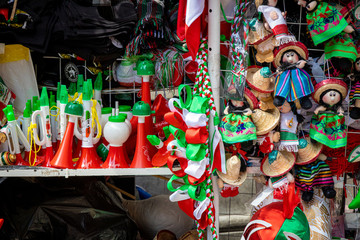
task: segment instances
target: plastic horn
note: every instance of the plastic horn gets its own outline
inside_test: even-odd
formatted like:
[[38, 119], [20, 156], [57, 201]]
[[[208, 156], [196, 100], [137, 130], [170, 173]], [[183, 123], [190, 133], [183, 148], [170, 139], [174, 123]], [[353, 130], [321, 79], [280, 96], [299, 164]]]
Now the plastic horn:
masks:
[[46, 87], [43, 87], [40, 99], [40, 110], [35, 111], [32, 116], [32, 122], [36, 122], [36, 117], [39, 116], [39, 121], [41, 124], [40, 129], [43, 133], [43, 137], [42, 135], [40, 140], [38, 136], [36, 129], [34, 131], [34, 139], [36, 144], [40, 146], [43, 146], [43, 148], [46, 148], [45, 157], [45, 161], [43, 165], [44, 166], [51, 166], [50, 163], [54, 155], [53, 152], [51, 137], [52, 135], [51, 130], [49, 104], [49, 100]]
[[101, 107], [102, 107], [102, 102], [101, 93], [103, 86], [102, 78], [102, 74], [103, 73], [99, 72], [95, 81], [94, 86], [94, 99], [97, 100]]
[[[14, 165], [30, 165], [26, 162], [25, 162], [21, 154], [18, 135], [22, 135], [23, 139], [23, 143], [26, 145], [27, 142], [25, 137], [17, 124], [14, 113], [12, 105], [8, 105], [7, 107], [2, 110], [4, 111], [6, 118], [7, 116], [8, 123], [7, 127], [5, 129], [5, 133], [7, 136], [9, 145], [10, 153], [16, 155], [16, 164]], [[28, 147], [30, 147], [29, 144]], [[9, 134], [10, 131], [10, 136]]]

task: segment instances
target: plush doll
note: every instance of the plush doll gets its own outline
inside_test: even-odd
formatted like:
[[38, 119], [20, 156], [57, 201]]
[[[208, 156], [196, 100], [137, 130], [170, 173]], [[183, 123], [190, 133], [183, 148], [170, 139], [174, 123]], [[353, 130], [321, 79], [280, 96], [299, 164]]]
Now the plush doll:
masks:
[[255, 2], [258, 12], [262, 13], [265, 19], [264, 26], [268, 31], [272, 31], [275, 37], [278, 44], [276, 45], [280, 45], [289, 42], [296, 41], [295, 37], [290, 34], [289, 35], [288, 29], [285, 18], [284, 19], [285, 14], [281, 12], [278, 8], [274, 7], [277, 5], [278, 1], [276, 0], [256, 0]]
[[354, 106], [350, 112], [350, 117], [354, 119], [359, 119], [360, 117], [360, 55], [358, 55], [358, 57], [355, 62], [354, 64], [354, 68], [353, 69], [354, 73], [353, 73], [349, 76], [352, 81], [353, 81], [352, 86], [352, 88], [349, 96], [352, 104], [354, 104]]
[[301, 123], [304, 119], [302, 116], [297, 113], [296, 105], [294, 102], [288, 103], [290, 102], [286, 102], [280, 107], [278, 107], [280, 112], [280, 138], [279, 147], [278, 145], [279, 150], [285, 150], [291, 152], [297, 152], [298, 148], [297, 149], [298, 144], [297, 129], [298, 123]]
[[315, 91], [313, 97], [316, 102], [321, 105], [315, 109], [314, 114], [312, 118], [309, 132], [311, 139], [319, 142], [331, 148], [337, 148], [346, 146], [347, 140], [347, 135], [345, 123], [344, 112], [341, 106], [343, 100], [347, 95], [348, 87], [342, 80], [334, 79], [326, 79], [315, 85]]
[[270, 78], [271, 74], [271, 70], [267, 67], [263, 67], [263, 68], [256, 66], [252, 66], [248, 68], [247, 72], [247, 76], [246, 80], [248, 85], [255, 96], [260, 102], [259, 105], [260, 109], [265, 111], [270, 109], [274, 109], [275, 107], [273, 103], [273, 100], [272, 93], [274, 90], [274, 79]]
[[273, 189], [273, 198], [275, 199], [282, 200], [284, 196], [283, 195], [287, 190], [287, 188], [290, 183], [294, 183], [294, 179], [293, 175], [289, 172], [279, 177], [271, 177], [268, 181], [269, 187]]
[[245, 162], [243, 162], [243, 164], [241, 159], [235, 155], [231, 157], [226, 161], [226, 169], [227, 173], [225, 174], [219, 171], [217, 171], [217, 173], [219, 177], [217, 181], [218, 185], [221, 190], [221, 195], [224, 197], [232, 197], [236, 196], [239, 192], [238, 193], [238, 188], [246, 179], [247, 175]]
[[355, 46], [349, 34], [353, 32], [354, 28], [348, 24], [343, 15], [333, 6], [325, 2], [321, 2], [316, 0], [298, 0], [298, 4], [306, 8], [307, 12], [307, 17], [306, 15], [308, 29], [315, 46], [324, 43], [325, 59], [332, 59], [332, 61], [340, 71], [345, 72], [349, 70], [357, 55]]
[[224, 142], [231, 144], [240, 142], [243, 150], [249, 150], [253, 145], [253, 140], [256, 140], [256, 129], [251, 119], [252, 111], [253, 109], [258, 107], [258, 102], [256, 98], [251, 91], [245, 88], [244, 101], [234, 100], [229, 100], [228, 105], [224, 111], [225, 115], [221, 121], [219, 129]]
[[275, 80], [275, 86], [274, 90], [275, 92], [274, 105], [278, 107], [283, 105], [285, 101], [293, 102], [297, 99], [299, 99], [301, 107], [305, 109], [310, 109], [312, 106], [311, 99], [310, 101], [309, 96], [314, 90], [310, 75], [303, 69], [307, 66], [306, 61], [308, 57], [308, 51], [305, 45], [300, 42], [292, 42], [287, 44], [282, 45], [277, 49], [276, 49], [274, 54], [275, 58], [274, 64], [277, 69], [278, 74]]
[[295, 172], [295, 181], [296, 185], [302, 192], [302, 198], [305, 202], [309, 202], [313, 197], [315, 187], [321, 187], [325, 197], [328, 198], [333, 198], [336, 196], [336, 192], [334, 189], [334, 183], [331, 171], [329, 166], [323, 161], [326, 160], [326, 156], [321, 153], [323, 145], [321, 143], [317, 143], [313, 144], [309, 138], [303, 138], [299, 140], [299, 148], [298, 155], [296, 159]]

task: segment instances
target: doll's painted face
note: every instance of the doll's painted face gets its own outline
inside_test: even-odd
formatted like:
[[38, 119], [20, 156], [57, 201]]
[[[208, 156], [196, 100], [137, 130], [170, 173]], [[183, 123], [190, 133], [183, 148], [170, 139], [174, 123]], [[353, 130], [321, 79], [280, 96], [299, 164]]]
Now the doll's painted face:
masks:
[[325, 94], [322, 99], [324, 103], [328, 104], [328, 105], [332, 106], [340, 102], [341, 100], [341, 94], [340, 96], [339, 92], [332, 90], [331, 90]]
[[298, 62], [299, 61], [299, 57], [297, 53], [294, 51], [289, 51], [284, 54], [283, 54], [282, 58], [282, 62], [285, 63], [293, 64]]
[[236, 107], [243, 107], [244, 106], [244, 102], [242, 101], [235, 100], [231, 100], [232, 104]]
[[268, 0], [268, 6], [270, 6], [275, 7], [277, 4], [278, 0]]
[[360, 72], [360, 58], [359, 60], [355, 62], [355, 68], [356, 72]]
[[278, 107], [279, 111], [282, 113], [287, 113], [291, 111], [291, 107], [289, 103], [290, 102], [285, 101], [285, 102], [282, 106]]

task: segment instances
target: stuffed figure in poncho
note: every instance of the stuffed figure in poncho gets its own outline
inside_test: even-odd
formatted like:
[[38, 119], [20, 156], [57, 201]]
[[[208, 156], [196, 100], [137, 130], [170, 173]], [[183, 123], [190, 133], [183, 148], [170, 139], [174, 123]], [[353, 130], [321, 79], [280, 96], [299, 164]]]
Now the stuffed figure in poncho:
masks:
[[275, 91], [274, 105], [278, 107], [283, 105], [285, 101], [289, 102], [293, 102], [298, 99], [299, 99], [301, 107], [304, 109], [310, 109], [312, 106], [311, 100], [309, 99], [309, 95], [313, 93], [314, 89], [310, 76], [304, 68], [306, 68], [306, 61], [308, 57], [308, 51], [305, 45], [300, 42], [293, 42], [286, 44], [282, 45], [277, 49], [276, 49], [274, 54], [275, 56], [274, 65], [277, 69], [278, 74], [275, 80], [275, 84], [274, 93]]
[[299, 140], [299, 149], [295, 164], [295, 181], [296, 185], [302, 192], [302, 201], [308, 202], [312, 200], [314, 193], [314, 187], [321, 187], [324, 195], [327, 198], [333, 198], [336, 196], [336, 192], [334, 189], [334, 183], [329, 165], [324, 162], [326, 156], [321, 153], [323, 146], [321, 143], [312, 143], [309, 138], [303, 138]]
[[346, 84], [342, 80], [334, 79], [327, 79], [316, 84], [313, 98], [320, 106], [315, 109], [311, 122], [309, 135], [310, 134], [312, 141], [317, 141], [331, 148], [338, 148], [346, 146], [347, 142], [347, 134], [344, 115], [344, 111], [342, 107], [342, 102], [347, 95], [348, 89]]
[[352, 64], [356, 59], [357, 54], [356, 49], [350, 34], [354, 32], [354, 28], [350, 26], [342, 14], [333, 6], [325, 2], [321, 2], [317, 0], [298, 0], [298, 4], [305, 8], [307, 12], [306, 16], [308, 29], [315, 46], [324, 43], [325, 59], [332, 59], [332, 62], [339, 63], [335, 65], [343, 72], [348, 72]]

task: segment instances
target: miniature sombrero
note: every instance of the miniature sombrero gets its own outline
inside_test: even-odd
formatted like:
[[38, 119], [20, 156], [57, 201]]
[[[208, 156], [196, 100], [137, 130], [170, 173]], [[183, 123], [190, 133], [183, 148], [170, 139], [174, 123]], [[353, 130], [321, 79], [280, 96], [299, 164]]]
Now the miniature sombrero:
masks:
[[245, 88], [244, 91], [244, 96], [248, 103], [249, 103], [251, 111], [252, 110], [259, 108], [259, 103], [257, 99], [253, 93], [247, 88]]
[[314, 144], [311, 142], [309, 137], [305, 138], [303, 138], [299, 140], [298, 154], [297, 155], [296, 161], [295, 165], [303, 165], [308, 164], [316, 160], [320, 154], [322, 150], [323, 146], [322, 144], [318, 142]]
[[247, 83], [250, 87], [250, 88], [262, 93], [270, 93], [274, 91], [274, 88], [275, 82], [270, 79], [271, 72], [269, 68], [267, 67], [260, 68], [257, 66], [252, 66], [248, 68], [247, 73]]
[[272, 109], [267, 110], [269, 111], [264, 111], [260, 109], [256, 109], [252, 115], [251, 116], [253, 122], [256, 127], [256, 134], [259, 135], [264, 135], [268, 133], [275, 128], [278, 124], [280, 120], [280, 111], [276, 108]]
[[266, 30], [263, 23], [259, 23], [261, 22], [256, 18], [253, 18], [249, 23], [250, 28], [251, 30], [249, 33], [249, 43], [254, 45], [258, 45], [269, 39], [273, 36], [273, 33]]
[[260, 168], [263, 173], [267, 176], [271, 177], [275, 177], [280, 176], [290, 171], [294, 165], [295, 163], [295, 155], [293, 152], [281, 151], [274, 150], [265, 157], [262, 162]]
[[274, 50], [274, 55], [275, 59], [273, 63], [273, 64], [276, 68], [281, 66], [281, 60], [283, 53], [289, 50], [293, 50], [297, 52], [300, 56], [306, 60], [308, 59], [309, 53], [307, 48], [303, 43], [299, 42], [290, 42], [280, 46]]
[[241, 167], [241, 160], [235, 155], [234, 155], [226, 161], [226, 169], [227, 173], [225, 174], [219, 171], [217, 171], [218, 176], [226, 183], [232, 185], [236, 186], [240, 186], [246, 179], [247, 175], [246, 171], [242, 172], [240, 171]]
[[347, 84], [343, 81], [338, 79], [327, 79], [320, 82], [315, 85], [313, 94], [312, 95], [313, 98], [318, 104], [320, 100], [320, 96], [323, 95], [321, 94], [327, 90], [331, 89], [335, 89], [339, 91], [340, 92], [342, 96], [342, 100], [344, 100], [346, 98], [348, 90]]

